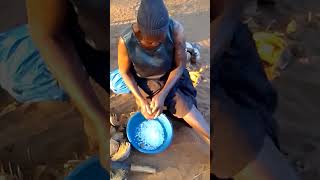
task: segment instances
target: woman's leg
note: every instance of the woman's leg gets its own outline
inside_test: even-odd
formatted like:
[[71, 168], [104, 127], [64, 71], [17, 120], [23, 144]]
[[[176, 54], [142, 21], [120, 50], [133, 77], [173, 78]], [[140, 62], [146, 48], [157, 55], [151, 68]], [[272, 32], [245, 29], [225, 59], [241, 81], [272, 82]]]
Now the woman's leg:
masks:
[[298, 177], [287, 161], [277, 148], [269, 137], [268, 136], [265, 140], [263, 147], [260, 153], [258, 154], [257, 159], [252, 162], [245, 168], [235, 176], [234, 175], [234, 180], [246, 180], [250, 179], [269, 180], [298, 180], [299, 178]]
[[203, 139], [207, 144], [210, 144], [210, 128], [209, 124], [204, 118], [197, 108], [193, 104], [193, 106], [189, 113], [186, 114], [183, 118], [191, 127], [195, 129], [195, 130]]

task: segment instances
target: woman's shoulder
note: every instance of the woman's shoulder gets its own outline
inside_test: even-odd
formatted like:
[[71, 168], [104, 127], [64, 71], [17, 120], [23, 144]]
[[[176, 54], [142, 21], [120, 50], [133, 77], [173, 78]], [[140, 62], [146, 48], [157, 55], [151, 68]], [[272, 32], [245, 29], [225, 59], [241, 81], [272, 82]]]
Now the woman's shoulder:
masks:
[[126, 41], [130, 39], [133, 33], [132, 26], [133, 25], [130, 25], [124, 29], [123, 30], [120, 35], [121, 38], [125, 41]]
[[178, 21], [172, 18], [170, 18], [170, 23], [171, 29], [172, 27], [174, 31], [175, 30], [183, 27], [181, 23]]
[[173, 44], [176, 41], [174, 40], [181, 39], [180, 37], [184, 37], [184, 30], [183, 26], [180, 22], [176, 20], [171, 18], [170, 27], [169, 29], [170, 33], [170, 38]]
[[171, 31], [173, 36], [177, 35], [178, 34], [183, 33], [183, 31], [184, 29], [182, 24], [178, 21], [172, 18], [169, 20], [171, 21], [170, 24], [170, 31]]

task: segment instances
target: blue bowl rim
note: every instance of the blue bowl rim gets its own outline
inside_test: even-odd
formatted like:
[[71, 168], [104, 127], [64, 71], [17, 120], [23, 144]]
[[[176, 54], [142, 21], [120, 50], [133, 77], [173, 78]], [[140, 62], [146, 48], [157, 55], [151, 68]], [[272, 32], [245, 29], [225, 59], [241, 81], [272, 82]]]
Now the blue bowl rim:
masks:
[[[65, 178], [64, 176], [64, 180], [71, 180], [79, 176], [80, 173], [81, 175], [81, 172], [87, 171], [88, 168], [90, 168], [90, 166], [98, 164], [99, 166], [100, 164], [99, 157], [96, 155], [93, 156], [89, 158], [90, 159], [85, 160], [80, 164], [75, 167]], [[106, 178], [109, 178], [109, 174], [106, 170]], [[102, 168], [101, 166], [101, 170], [105, 170]]]
[[169, 137], [168, 137], [167, 141], [169, 142], [168, 144], [164, 146], [160, 146], [158, 149], [154, 150], [145, 150], [139, 147], [134, 143], [131, 142], [135, 141], [129, 135], [129, 127], [132, 121], [131, 121], [135, 116], [140, 115], [143, 117], [141, 113], [142, 112], [137, 112], [129, 118], [127, 125], [126, 131], [127, 137], [129, 141], [135, 149], [136, 149], [140, 152], [147, 154], [157, 154], [162, 152], [166, 150], [170, 145], [172, 141], [174, 135], [173, 128], [172, 124], [168, 117], [164, 114], [163, 113], [159, 115], [159, 117], [161, 116], [165, 118], [170, 125], [170, 130], [172, 131], [172, 135]]

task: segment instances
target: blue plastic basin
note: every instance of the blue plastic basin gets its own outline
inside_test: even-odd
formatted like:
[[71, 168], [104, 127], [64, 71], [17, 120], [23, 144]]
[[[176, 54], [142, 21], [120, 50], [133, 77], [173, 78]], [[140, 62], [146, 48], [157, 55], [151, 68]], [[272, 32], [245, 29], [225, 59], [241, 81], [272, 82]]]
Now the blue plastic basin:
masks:
[[101, 167], [99, 160], [97, 156], [93, 156], [79, 165], [66, 177], [65, 176], [65, 180], [108, 180], [110, 179], [108, 174], [106, 170]]
[[168, 148], [172, 141], [173, 135], [173, 128], [171, 123], [167, 117], [163, 114], [162, 114], [155, 119], [153, 120], [160, 122], [164, 130], [165, 139], [163, 144], [158, 148], [154, 150], [146, 150], [142, 148], [138, 145], [138, 141], [136, 139], [136, 135], [137, 131], [136, 130], [139, 125], [143, 122], [148, 120], [144, 118], [144, 116], [139, 112], [137, 112], [130, 118], [128, 122], [126, 131], [129, 142], [131, 143], [134, 148], [143, 153], [148, 154], [157, 154], [162, 152], [166, 149]]

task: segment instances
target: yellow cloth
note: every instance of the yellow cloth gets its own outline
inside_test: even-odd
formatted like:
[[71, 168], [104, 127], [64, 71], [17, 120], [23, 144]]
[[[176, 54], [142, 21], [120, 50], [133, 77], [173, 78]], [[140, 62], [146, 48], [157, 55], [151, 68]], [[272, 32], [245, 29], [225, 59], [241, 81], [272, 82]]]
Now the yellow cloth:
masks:
[[258, 32], [257, 32], [253, 34], [253, 39], [255, 40], [258, 52], [264, 64], [264, 68], [268, 78], [270, 80], [274, 79], [276, 77], [276, 73], [278, 62], [281, 58], [283, 52], [286, 46], [286, 44], [281, 34], [279, 33]]

